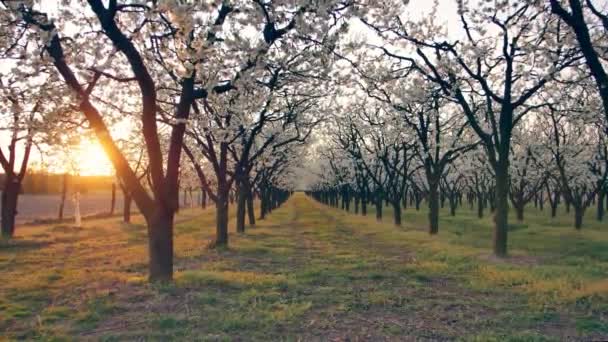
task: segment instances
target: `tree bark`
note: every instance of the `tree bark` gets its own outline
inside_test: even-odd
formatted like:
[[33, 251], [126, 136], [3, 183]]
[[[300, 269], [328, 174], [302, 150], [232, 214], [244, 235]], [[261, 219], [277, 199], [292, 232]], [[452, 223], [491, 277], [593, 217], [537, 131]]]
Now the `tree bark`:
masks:
[[19, 193], [21, 185], [16, 178], [6, 175], [6, 178], [1, 200], [1, 224], [2, 236], [5, 238], [11, 238], [14, 236], [15, 226], [15, 218], [17, 214], [17, 206]]
[[364, 193], [361, 198], [361, 215], [363, 216], [367, 216], [367, 204], [368, 198], [367, 200], [367, 195]]
[[605, 210], [604, 206], [604, 202], [606, 198], [606, 192], [604, 191], [600, 191], [597, 196], [598, 196], [597, 201], [597, 208], [596, 217], [598, 221], [602, 222], [604, 217], [604, 210]]
[[250, 188], [248, 193], [247, 194], [247, 211], [249, 223], [250, 226], [255, 226], [256, 223], [254, 209], [254, 203], [253, 192], [251, 188]]
[[438, 233], [439, 225], [438, 219], [439, 215], [439, 204], [438, 183], [431, 181], [429, 181], [429, 234], [434, 235]]
[[229, 209], [228, 194], [226, 191], [222, 191], [218, 190], [216, 208], [216, 239], [214, 245], [215, 247], [224, 246], [224, 247], [228, 245], [228, 219]]
[[239, 233], [244, 233], [245, 231], [246, 202], [247, 200], [247, 184], [244, 182], [237, 182], [237, 193], [236, 224], [236, 231]]
[[58, 217], [59, 220], [63, 220], [65, 204], [66, 196], [67, 196], [68, 180], [68, 174], [64, 172], [62, 179], [62, 190], [61, 194], [59, 210]]
[[458, 197], [456, 193], [450, 193], [449, 196], [450, 216], [456, 216], [456, 210], [458, 203], [459, 198]]
[[207, 190], [203, 189], [201, 191], [201, 207], [204, 209], [208, 208], [207, 207]]
[[[260, 188], [260, 214], [259, 219], [262, 220], [265, 218], [266, 213], [267, 209], [266, 210], [267, 202], [267, 196], [266, 191], [263, 187], [261, 190]], [[330, 206], [332, 205], [331, 201], [331, 197], [330, 200]]]
[[579, 205], [575, 206], [574, 205], [574, 210], [575, 220], [574, 225], [576, 230], [581, 230], [582, 226], [585, 209], [583, 206], [577, 206]]
[[383, 205], [381, 193], [377, 193], [376, 196], [376, 219], [377, 221], [381, 221], [382, 219], [382, 207]]
[[124, 193], [123, 198], [124, 196], [123, 215], [123, 222], [126, 223], [130, 223], [131, 221], [131, 210], [132, 198], [128, 193]]
[[111, 202], [110, 215], [113, 215], [115, 210], [116, 200], [116, 185], [117, 184], [113, 183], [111, 185]]
[[515, 206], [514, 206], [516, 210], [516, 217], [519, 222], [523, 222], [524, 218], [524, 207], [525, 206], [517, 204], [519, 205]]
[[477, 195], [477, 204], [478, 202], [477, 209], [478, 209], [477, 212], [478, 218], [483, 218], [483, 214], [484, 204], [483, 195], [479, 193]]
[[494, 255], [501, 257], [505, 257], [507, 253], [508, 223], [508, 198], [509, 184], [508, 163], [503, 160], [499, 162], [495, 171], [496, 176], [495, 199], [495, 204], [496, 206], [494, 215], [495, 225], [493, 240], [494, 240]]
[[149, 248], [150, 261], [149, 262], [149, 277], [150, 281], [171, 281], [173, 272], [173, 214], [166, 210], [158, 210], [151, 218], [148, 222]]
[[394, 224], [397, 226], [401, 226], [402, 220], [402, 211], [401, 204], [399, 200], [395, 201], [393, 201], [392, 205], [393, 207], [394, 215]]

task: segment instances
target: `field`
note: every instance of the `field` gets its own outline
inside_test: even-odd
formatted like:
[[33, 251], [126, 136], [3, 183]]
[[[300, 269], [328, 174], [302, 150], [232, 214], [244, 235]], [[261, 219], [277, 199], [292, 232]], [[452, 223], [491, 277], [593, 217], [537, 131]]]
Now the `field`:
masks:
[[[39, 220], [57, 219], [61, 198], [60, 194], [23, 194], [19, 196], [18, 213], [16, 217], [16, 223], [21, 224], [30, 223]], [[97, 191], [81, 194], [80, 205], [81, 215], [85, 216], [89, 216], [109, 213], [111, 206], [111, 193], [108, 191]], [[71, 194], [66, 197], [64, 212], [64, 216], [67, 220], [74, 217], [74, 202]], [[115, 214], [119, 215], [122, 214], [123, 202], [122, 192], [119, 189], [116, 194]], [[184, 206], [190, 206], [190, 197], [182, 194], [180, 196], [180, 203]], [[136, 213], [137, 207], [132, 202], [132, 211]], [[193, 194], [195, 200], [199, 197], [199, 193]]]
[[478, 220], [469, 209], [461, 209], [455, 218], [442, 211], [439, 236], [431, 237], [426, 233], [425, 212], [407, 208], [402, 229], [392, 225], [390, 212], [385, 212], [385, 222], [377, 223], [374, 218], [357, 216], [317, 203], [298, 193], [272, 215], [242, 235], [231, 233], [230, 249], [209, 250], [204, 247], [214, 232], [214, 210], [182, 209], [176, 220], [176, 272], [174, 284], [151, 285], [146, 282], [146, 231], [138, 216], [131, 225], [121, 224], [117, 218], [87, 221], [82, 229], [63, 225], [19, 227], [14, 241], [0, 241], [0, 330], [6, 339], [70, 340], [75, 339], [112, 341], [119, 340], [327, 340], [340, 341], [375, 340], [551, 341], [608, 339], [608, 225], [597, 223], [589, 211], [583, 231], [571, 229], [571, 218], [564, 213], [550, 221], [548, 213], [527, 209], [525, 224], [513, 224], [510, 239], [511, 257], [505, 261], [490, 257], [491, 217]]
[[[19, 196], [18, 209], [18, 213], [15, 220], [19, 224], [29, 223], [41, 219], [57, 219], [61, 198], [59, 194], [23, 194]], [[105, 213], [109, 213], [111, 205], [111, 196], [110, 192], [93, 192], [93, 193], [82, 194], [80, 203], [81, 215], [86, 216]], [[74, 216], [74, 202], [71, 196], [67, 196], [65, 202], [64, 217], [68, 218]], [[122, 195], [117, 193], [115, 213], [121, 213], [122, 207]]]

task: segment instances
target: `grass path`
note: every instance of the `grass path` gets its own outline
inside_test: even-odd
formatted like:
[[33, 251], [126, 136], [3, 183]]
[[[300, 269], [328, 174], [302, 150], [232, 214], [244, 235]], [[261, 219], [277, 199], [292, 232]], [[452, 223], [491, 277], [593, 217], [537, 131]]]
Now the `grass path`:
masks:
[[[280, 208], [244, 235], [231, 233], [230, 249], [209, 250], [202, 248], [213, 233], [214, 211], [184, 211], [176, 228], [176, 283], [168, 285], [148, 285], [145, 280], [145, 230], [141, 224], [124, 225], [112, 220], [87, 223], [84, 229], [75, 231], [63, 226], [24, 230], [12, 245], [0, 245], [0, 272], [10, 280], [0, 283], [0, 331], [6, 331], [8, 338], [59, 340], [72, 336], [87, 340], [312, 340], [357, 341], [448, 340], [495, 341], [599, 340], [608, 338], [606, 293], [602, 285], [606, 278], [604, 259], [595, 260], [597, 265], [586, 273], [562, 266], [571, 259], [555, 264], [543, 262], [525, 251], [515, 250], [515, 262], [499, 262], [485, 256], [488, 250], [453, 242], [455, 232], [445, 230], [438, 238], [429, 238], [419, 226], [400, 228], [326, 207], [298, 193]], [[567, 279], [583, 278], [592, 288]], [[584, 258], [586, 251], [568, 257]]]

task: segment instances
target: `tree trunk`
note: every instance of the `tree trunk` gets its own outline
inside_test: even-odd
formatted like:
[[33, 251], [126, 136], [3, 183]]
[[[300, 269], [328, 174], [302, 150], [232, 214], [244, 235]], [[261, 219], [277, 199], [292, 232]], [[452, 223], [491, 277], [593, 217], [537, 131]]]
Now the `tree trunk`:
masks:
[[473, 193], [469, 193], [467, 196], [467, 198], [469, 205], [471, 211], [473, 211], [474, 205], [474, 197]]
[[2, 192], [1, 205], [1, 223], [2, 237], [7, 238], [11, 238], [14, 236], [15, 226], [15, 218], [17, 214], [17, 206], [19, 193], [21, 185], [16, 178], [13, 178], [7, 175], [4, 188]]
[[164, 209], [158, 209], [153, 215], [150, 220], [147, 220], [148, 226], [150, 263], [149, 261], [149, 281], [168, 281], [172, 280], [173, 272], [173, 214]]
[[517, 219], [519, 222], [523, 222], [524, 218], [524, 205], [520, 204], [518, 204], [514, 206], [516, 210], [516, 215]]
[[494, 216], [495, 226], [493, 239], [494, 241], [494, 255], [501, 257], [505, 257], [507, 253], [508, 223], [508, 196], [509, 186], [508, 161], [500, 161], [495, 171], [496, 176], [495, 195], [495, 211]]
[[204, 188], [201, 193], [201, 207], [204, 209], [206, 209], [207, 203], [207, 192]]
[[67, 196], [68, 178], [68, 174], [64, 173], [62, 179], [63, 177], [62, 186], [62, 190], [61, 194], [59, 210], [58, 217], [59, 220], [63, 220], [65, 204], [66, 196]]
[[439, 215], [439, 197], [437, 183], [435, 182], [429, 181], [429, 224], [429, 232], [432, 236], [438, 233], [439, 225], [438, 219]]
[[124, 193], [123, 198], [124, 196], [123, 215], [123, 222], [126, 223], [130, 223], [131, 221], [131, 208], [132, 198], [128, 193]]
[[[260, 214], [259, 219], [262, 220], [264, 219], [267, 211], [267, 208], [266, 210], [268, 200], [267, 199], [266, 189], [260, 189]], [[330, 207], [332, 203], [331, 202], [331, 197], [330, 200]]]
[[604, 202], [606, 197], [606, 193], [604, 191], [600, 191], [598, 194], [597, 206], [597, 210], [596, 214], [597, 220], [601, 222], [603, 221], [605, 207], [604, 209]]
[[395, 201], [393, 201], [392, 206], [393, 206], [394, 216], [394, 224], [397, 226], [401, 226], [402, 220], [402, 211], [401, 204], [399, 200]]
[[193, 195], [193, 191], [192, 187], [189, 187], [188, 189], [190, 204], [190, 208], [194, 208], [195, 203]]
[[215, 247], [228, 245], [228, 221], [229, 203], [228, 194], [226, 191], [222, 191], [218, 189], [217, 201], [216, 206], [216, 239], [214, 245]]
[[484, 201], [482, 195], [478, 193], [477, 196], [477, 204], [478, 202], [477, 209], [478, 209], [477, 212], [478, 218], [483, 218]]
[[236, 231], [239, 233], [245, 233], [245, 227], [246, 205], [246, 194], [247, 190], [246, 189], [247, 185], [243, 183], [239, 182], [237, 186], [237, 193], [236, 226]]
[[254, 205], [253, 192], [250, 187], [248, 194], [247, 192], [247, 212], [250, 226], [255, 226], [256, 222], [255, 220]]
[[350, 201], [351, 203], [350, 193], [348, 189], [345, 192], [345, 210], [348, 212], [350, 212]]
[[540, 211], [543, 211], [544, 209], [544, 192], [542, 191], [540, 191], [539, 198], [539, 207]]
[[366, 194], [362, 194], [361, 199], [361, 212], [362, 216], [366, 216], [367, 214], [367, 196]]
[[81, 227], [82, 225], [82, 220], [80, 206], [80, 192], [77, 190], [74, 195], [74, 212], [75, 226], [77, 227]]
[[111, 202], [110, 215], [114, 215], [116, 200], [116, 184], [114, 183], [112, 183], [111, 188]]
[[576, 230], [581, 230], [582, 226], [583, 218], [585, 210], [586, 209], [582, 206], [576, 205], [574, 207], [575, 221], [574, 225]]
[[450, 193], [449, 196], [450, 215], [455, 217], [456, 213], [456, 209], [458, 205], [459, 196], [455, 193]]
[[381, 221], [382, 219], [382, 204], [383, 206], [382, 198], [380, 193], [379, 192], [376, 196], [376, 217], [377, 221]]

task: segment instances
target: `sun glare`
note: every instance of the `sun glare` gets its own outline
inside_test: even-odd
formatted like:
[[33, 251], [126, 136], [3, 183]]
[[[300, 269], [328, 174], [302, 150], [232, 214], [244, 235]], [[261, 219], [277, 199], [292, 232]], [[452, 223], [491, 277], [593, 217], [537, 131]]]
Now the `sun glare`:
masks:
[[97, 141], [83, 139], [74, 149], [74, 162], [76, 170], [80, 175], [86, 176], [101, 175], [108, 176], [113, 174], [113, 168], [102, 147]]

